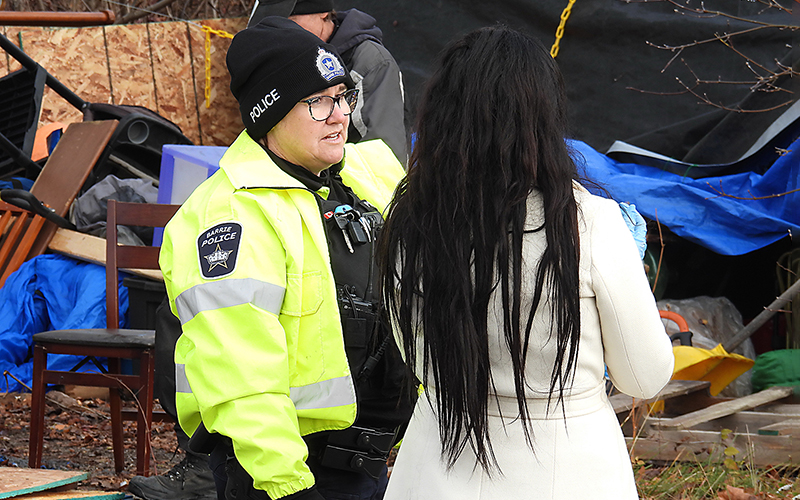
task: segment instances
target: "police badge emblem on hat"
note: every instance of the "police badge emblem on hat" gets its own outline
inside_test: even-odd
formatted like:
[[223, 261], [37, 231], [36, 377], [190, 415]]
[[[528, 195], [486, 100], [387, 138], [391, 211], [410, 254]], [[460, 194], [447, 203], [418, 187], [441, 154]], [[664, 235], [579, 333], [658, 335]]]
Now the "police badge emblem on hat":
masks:
[[344, 69], [338, 59], [334, 55], [320, 47], [318, 51], [316, 62], [317, 68], [320, 74], [326, 81], [330, 81], [338, 77], [343, 77], [345, 73]]
[[202, 275], [208, 279], [220, 278], [230, 274], [234, 271], [241, 237], [241, 225], [233, 222], [227, 222], [215, 226], [201, 233], [197, 240], [200, 270]]

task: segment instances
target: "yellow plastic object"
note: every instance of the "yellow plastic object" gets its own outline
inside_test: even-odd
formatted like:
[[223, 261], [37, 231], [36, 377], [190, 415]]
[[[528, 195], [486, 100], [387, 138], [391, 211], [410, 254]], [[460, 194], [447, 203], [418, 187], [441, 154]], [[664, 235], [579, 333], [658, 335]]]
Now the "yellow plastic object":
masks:
[[754, 365], [754, 361], [738, 354], [728, 353], [721, 344], [710, 350], [689, 346], [673, 346], [673, 351], [675, 358], [675, 365], [672, 378], [678, 380], [695, 380], [712, 382], [709, 390], [712, 397], [720, 393], [728, 384], [747, 371]]
[[550, 52], [551, 56], [555, 59], [557, 57], [559, 50], [559, 46], [561, 38], [563, 37], [565, 24], [571, 13], [574, 4], [576, 0], [568, 0], [568, 4], [563, 11], [560, 17], [560, 22], [558, 27], [556, 31], [555, 40]]
[[225, 38], [231, 39], [235, 36], [222, 30], [216, 30], [202, 24], [201, 28], [205, 35], [205, 41], [204, 45], [205, 51], [205, 82], [204, 95], [206, 108], [210, 108], [211, 84], [211, 34], [213, 34]]

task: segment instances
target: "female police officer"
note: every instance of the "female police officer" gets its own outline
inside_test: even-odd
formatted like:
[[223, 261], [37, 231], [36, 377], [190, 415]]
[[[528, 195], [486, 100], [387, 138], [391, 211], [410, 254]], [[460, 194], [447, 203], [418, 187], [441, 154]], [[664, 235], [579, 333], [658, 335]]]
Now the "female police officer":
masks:
[[192, 437], [198, 451], [208, 451], [213, 443], [212, 469], [227, 471], [227, 489], [217, 493], [228, 498], [279, 499], [361, 498], [381, 499], [386, 482], [385, 456], [410, 415], [413, 397], [400, 390], [406, 371], [388, 334], [382, 333], [372, 298], [372, 245], [383, 211], [404, 171], [388, 147], [379, 140], [345, 146], [349, 116], [358, 96], [339, 56], [332, 47], [285, 18], [270, 17], [234, 36], [227, 57], [232, 93], [237, 98], [246, 129], [221, 158], [219, 171], [197, 188], [165, 229], [160, 261], [172, 310], [181, 321], [183, 332], [176, 346], [176, 400], [180, 424]]

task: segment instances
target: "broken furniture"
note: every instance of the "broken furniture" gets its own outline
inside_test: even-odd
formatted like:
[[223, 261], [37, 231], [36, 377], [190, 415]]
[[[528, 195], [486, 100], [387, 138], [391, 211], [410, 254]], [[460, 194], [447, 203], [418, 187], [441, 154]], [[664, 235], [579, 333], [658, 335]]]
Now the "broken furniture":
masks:
[[[59, 217], [65, 217], [72, 202], [75, 198], [100, 157], [117, 125], [115, 120], [75, 123], [69, 126], [32, 186], [30, 193]], [[4, 284], [6, 278], [24, 262], [45, 252], [48, 243], [59, 227], [53, 222], [32, 216], [29, 211], [0, 206], [0, 220], [7, 221], [5, 227], [13, 221], [13, 232], [0, 232], [0, 241], [2, 248], [0, 255], [0, 287]]]
[[[158, 269], [159, 248], [150, 246], [120, 246], [117, 240], [117, 225], [163, 227], [178, 209], [179, 205], [124, 203], [108, 200], [106, 258], [106, 289], [107, 329], [61, 330], [42, 332], [34, 335], [33, 392], [31, 406], [29, 467], [41, 467], [44, 431], [45, 393], [48, 384], [68, 384], [110, 388], [110, 400], [113, 450], [116, 472], [122, 471], [124, 467], [121, 391], [131, 391], [138, 406], [137, 419], [136, 475], [148, 475], [150, 456], [150, 427], [153, 409], [153, 377], [155, 332], [151, 330], [137, 330], [119, 329], [119, 301], [117, 290], [120, 269]], [[47, 369], [47, 354], [69, 354], [81, 356], [82, 360], [70, 371], [52, 371]], [[121, 359], [139, 360], [139, 375], [123, 374]], [[91, 362], [98, 368], [99, 372], [79, 372], [73, 371]], [[98, 358], [108, 358], [108, 370], [104, 369]]]
[[2, 245], [0, 247], [0, 282], [1, 287], [10, 274], [17, 269], [25, 260], [45, 220], [40, 216], [0, 200], [0, 233]]
[[0, 109], [4, 109], [4, 116], [0, 124], [0, 175], [7, 177], [22, 174], [26, 177], [33, 178], [41, 168], [38, 164], [30, 160], [40, 113], [46, 77], [46, 72], [38, 66], [31, 69], [24, 68], [0, 78]]
[[[157, 185], [160, 165], [161, 149], [164, 144], [192, 144], [178, 126], [151, 110], [138, 106], [86, 102], [57, 80], [7, 38], [0, 33], [0, 46], [24, 67], [0, 79], [0, 103], [9, 102], [5, 109], [16, 110], [10, 116], [19, 117], [8, 121], [5, 128], [0, 127], [0, 178], [6, 178], [24, 171], [29, 178], [38, 171], [38, 165], [30, 159], [34, 137], [38, 123], [43, 90], [45, 84], [83, 113], [83, 121], [117, 120], [120, 124], [97, 163], [97, 168], [88, 179], [87, 188], [110, 173], [122, 178], [138, 177], [152, 180]], [[3, 91], [8, 87], [16, 92]]]

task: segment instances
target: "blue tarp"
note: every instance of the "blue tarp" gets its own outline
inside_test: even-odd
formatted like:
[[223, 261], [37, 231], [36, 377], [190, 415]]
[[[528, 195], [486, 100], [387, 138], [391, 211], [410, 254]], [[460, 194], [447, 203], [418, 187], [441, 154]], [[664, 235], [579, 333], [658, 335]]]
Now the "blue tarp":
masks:
[[[32, 379], [32, 360], [31, 355], [32, 335], [42, 331], [61, 329], [92, 328], [105, 328], [106, 322], [105, 291], [105, 267], [82, 262], [61, 255], [43, 255], [34, 258], [24, 264], [7, 279], [0, 291], [0, 374], [7, 371], [30, 387]], [[55, 369], [70, 370], [80, 358], [75, 356], [51, 355], [48, 359], [48, 367]], [[0, 391], [19, 392], [26, 390], [10, 376], [3, 376]], [[120, 301], [121, 317], [125, 319], [128, 306], [127, 287], [120, 287]]]
[[667, 227], [677, 235], [723, 255], [742, 255], [766, 246], [790, 235], [800, 237], [800, 194], [797, 190], [800, 177], [800, 138], [762, 174], [751, 172], [695, 179], [650, 166], [616, 161], [580, 141], [571, 140], [569, 145], [585, 159], [585, 176], [603, 186], [615, 201], [633, 203], [642, 215]]

